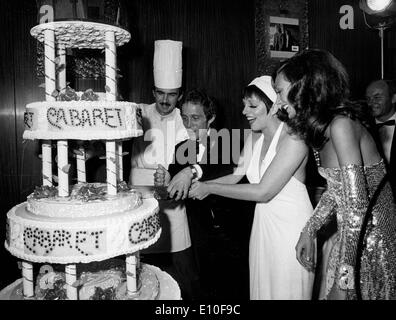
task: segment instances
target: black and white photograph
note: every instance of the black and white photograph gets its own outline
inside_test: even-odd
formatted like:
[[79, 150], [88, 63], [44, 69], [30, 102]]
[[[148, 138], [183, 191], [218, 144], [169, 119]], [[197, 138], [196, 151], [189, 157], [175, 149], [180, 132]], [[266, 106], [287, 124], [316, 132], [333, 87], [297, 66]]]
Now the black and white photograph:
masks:
[[[278, 310], [296, 310], [267, 302], [309, 301], [325, 309], [332, 300], [396, 300], [396, 0], [0, 0], [0, 218], [0, 301], [29, 303], [29, 307], [11, 305], [14, 311], [30, 311], [36, 304], [42, 311], [55, 305], [55, 317], [64, 311], [79, 312], [62, 302], [78, 302], [85, 311], [110, 308], [98, 301], [93, 309], [85, 306], [87, 300], [121, 300], [129, 315], [141, 310], [146, 319], [214, 317], [248, 318], [272, 305]], [[110, 310], [117, 316], [120, 301]], [[311, 311], [301, 303], [302, 314]]]
[[289, 58], [299, 51], [300, 45], [300, 28], [298, 19], [291, 18], [277, 17], [270, 16], [270, 45], [271, 57], [276, 58]]

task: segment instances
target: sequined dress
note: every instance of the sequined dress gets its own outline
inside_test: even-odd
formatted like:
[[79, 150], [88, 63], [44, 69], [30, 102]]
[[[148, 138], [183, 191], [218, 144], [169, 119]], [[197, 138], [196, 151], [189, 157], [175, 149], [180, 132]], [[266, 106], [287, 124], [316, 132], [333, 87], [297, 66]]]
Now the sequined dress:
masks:
[[[343, 266], [348, 264], [353, 266], [350, 270], [354, 276], [354, 260], [356, 263], [357, 241], [365, 212], [369, 202], [386, 172], [385, 165], [383, 161], [367, 166], [361, 166], [351, 165], [346, 168], [321, 168], [316, 154], [320, 175], [327, 180], [327, 188], [304, 230], [314, 236], [319, 229], [325, 224], [334, 212], [337, 216], [337, 239], [331, 251], [327, 267], [326, 286], [326, 295], [329, 293], [335, 281], [339, 284]], [[360, 283], [362, 298], [371, 300], [396, 299], [396, 212], [390, 184], [386, 183], [379, 195], [373, 208], [371, 217], [368, 222], [365, 232], [361, 262]], [[355, 189], [348, 184], [345, 175], [352, 175], [357, 182]], [[356, 292], [356, 284], [352, 283], [352, 292]], [[355, 293], [348, 297], [356, 298]]]

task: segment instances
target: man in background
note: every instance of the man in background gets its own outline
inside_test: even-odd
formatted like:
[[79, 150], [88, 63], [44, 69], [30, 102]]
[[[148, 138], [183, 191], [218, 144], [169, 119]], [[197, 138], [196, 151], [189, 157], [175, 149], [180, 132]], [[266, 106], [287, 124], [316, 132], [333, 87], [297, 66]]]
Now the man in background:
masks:
[[378, 149], [386, 162], [392, 188], [395, 195], [396, 195], [396, 149], [395, 128], [396, 112], [395, 108], [396, 98], [396, 86], [395, 81], [383, 80], [376, 80], [369, 84], [366, 90], [366, 95], [367, 103], [376, 122], [377, 134], [376, 140]]

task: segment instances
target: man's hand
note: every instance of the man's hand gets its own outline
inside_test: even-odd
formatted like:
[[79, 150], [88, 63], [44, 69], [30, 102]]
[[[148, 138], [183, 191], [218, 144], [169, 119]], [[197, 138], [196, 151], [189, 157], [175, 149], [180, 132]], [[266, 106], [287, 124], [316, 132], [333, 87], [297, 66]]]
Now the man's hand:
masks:
[[165, 186], [169, 185], [170, 179], [171, 178], [169, 173], [163, 166], [159, 164], [157, 170], [156, 168], [156, 172], [154, 174], [154, 185], [157, 186]]
[[192, 182], [193, 175], [191, 170], [192, 169], [188, 167], [182, 170], [173, 177], [167, 189], [170, 198], [174, 198], [175, 196], [175, 200], [186, 199], [188, 195], [188, 192]]

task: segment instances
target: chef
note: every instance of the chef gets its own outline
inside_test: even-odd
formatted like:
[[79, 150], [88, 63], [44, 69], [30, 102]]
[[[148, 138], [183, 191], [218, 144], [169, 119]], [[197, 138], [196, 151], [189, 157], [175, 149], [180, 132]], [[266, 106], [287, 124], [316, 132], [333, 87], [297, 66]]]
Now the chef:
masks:
[[[135, 186], [153, 186], [156, 169], [161, 166], [167, 169], [174, 157], [175, 146], [188, 138], [188, 133], [183, 124], [179, 109], [176, 107], [182, 96], [182, 42], [169, 40], [155, 40], [153, 68], [154, 72], [154, 81], [153, 94], [155, 102], [149, 105], [143, 104], [139, 105], [142, 117], [143, 136], [134, 138], [132, 143], [130, 185]], [[172, 275], [179, 284], [185, 299], [193, 298], [192, 288], [197, 280], [197, 274], [191, 250], [191, 242], [185, 206], [182, 201], [166, 200], [159, 200], [160, 218], [162, 232], [158, 241], [153, 245], [142, 251], [143, 259], [152, 259], [153, 264], [157, 263]]]

